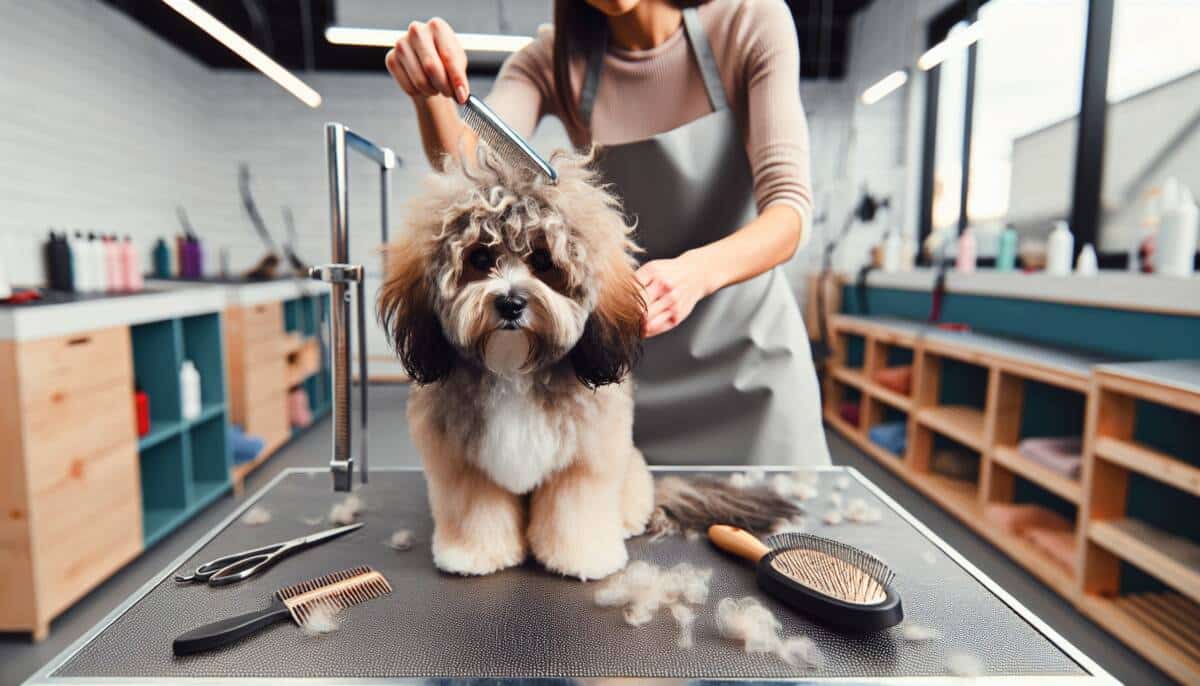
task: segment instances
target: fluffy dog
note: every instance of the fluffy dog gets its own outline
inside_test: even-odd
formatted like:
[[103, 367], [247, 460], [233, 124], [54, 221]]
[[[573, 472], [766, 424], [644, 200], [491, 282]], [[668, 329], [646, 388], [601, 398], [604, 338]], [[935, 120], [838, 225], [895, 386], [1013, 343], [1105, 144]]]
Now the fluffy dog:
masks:
[[[625, 378], [638, 357], [645, 307], [634, 273], [636, 248], [616, 198], [603, 187], [589, 167], [590, 157], [558, 152], [551, 161], [560, 175], [557, 185], [499, 161], [480, 144], [474, 166], [448, 160], [446, 171], [432, 176], [428, 186], [410, 205], [405, 235], [387, 249], [388, 273], [378, 301], [379, 316], [414, 383], [408, 407], [411, 434], [422, 456], [435, 528], [432, 544], [435, 564], [445, 572], [483, 575], [522, 563], [530, 553], [549, 570], [582, 579], [599, 579], [621, 569], [628, 559], [624, 540], [645, 531], [655, 505], [654, 485], [644, 459], [632, 442], [633, 404], [631, 382]], [[734, 498], [668, 480], [660, 485], [658, 521], [678, 531], [678, 514], [691, 515], [692, 526], [711, 519], [753, 528], [796, 513], [794, 506], [762, 495]]]

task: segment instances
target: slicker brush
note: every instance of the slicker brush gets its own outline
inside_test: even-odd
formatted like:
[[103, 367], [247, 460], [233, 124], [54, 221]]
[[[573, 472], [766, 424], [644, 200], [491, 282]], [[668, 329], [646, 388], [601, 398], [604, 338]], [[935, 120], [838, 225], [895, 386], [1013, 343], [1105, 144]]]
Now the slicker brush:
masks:
[[390, 584], [380, 573], [364, 566], [340, 571], [281, 589], [274, 594], [272, 602], [268, 608], [207, 624], [175, 638], [173, 648], [175, 655], [184, 655], [212, 649], [235, 641], [279, 621], [290, 619], [299, 625], [304, 625], [314, 611], [335, 612], [391, 593]]
[[480, 139], [509, 164], [520, 166], [536, 174], [541, 174], [552, 184], [557, 183], [557, 174], [553, 167], [534, 151], [532, 147], [518, 134], [507, 125], [492, 109], [474, 95], [469, 95], [462, 111], [464, 122], [478, 135]]
[[707, 530], [711, 541], [720, 549], [756, 563], [758, 585], [767, 593], [813, 619], [840, 631], [859, 633], [877, 631], [896, 625], [903, 620], [902, 600], [892, 586], [896, 574], [885, 563], [869, 553], [838, 541], [809, 534], [787, 533], [770, 536], [764, 542], [748, 532], [728, 525], [714, 525]]

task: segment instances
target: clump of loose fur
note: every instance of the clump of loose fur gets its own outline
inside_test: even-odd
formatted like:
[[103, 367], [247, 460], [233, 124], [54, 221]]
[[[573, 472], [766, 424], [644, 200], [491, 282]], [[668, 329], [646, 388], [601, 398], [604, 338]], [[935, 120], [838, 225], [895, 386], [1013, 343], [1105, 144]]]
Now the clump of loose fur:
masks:
[[865, 524], [877, 523], [882, 520], [882, 511], [878, 508], [873, 507], [867, 504], [866, 501], [860, 498], [856, 498], [849, 501], [845, 509], [845, 516], [847, 520], [854, 523]]
[[946, 658], [945, 667], [952, 675], [963, 677], [973, 677], [978, 676], [983, 673], [983, 666], [981, 661], [975, 656], [963, 653], [958, 653], [950, 655]]
[[308, 616], [301, 626], [303, 633], [308, 636], [317, 636], [334, 632], [339, 628], [340, 624], [338, 616], [339, 609], [335, 606], [327, 603], [317, 603], [309, 612]]
[[938, 631], [932, 628], [917, 624], [907, 623], [901, 627], [900, 633], [903, 640], [911, 642], [925, 642], [937, 639], [940, 635]]
[[655, 537], [665, 530], [675, 533], [682, 530], [706, 531], [713, 524], [729, 524], [757, 534], [768, 534], [780, 520], [790, 520], [804, 513], [802, 507], [774, 492], [760, 480], [756, 480], [754, 485], [736, 487], [727, 480], [708, 478], [686, 480], [678, 477], [664, 477], [656, 480], [655, 499], [658, 507], [648, 526], [648, 533]]
[[670, 606], [670, 610], [672, 615], [679, 627], [680, 632], [677, 641], [678, 647], [682, 649], [690, 649], [694, 647], [694, 626], [696, 618], [695, 612], [689, 606], [679, 603], [675, 603]]
[[687, 563], [681, 563], [669, 569], [663, 569], [642, 559], [631, 563], [621, 572], [594, 593], [594, 602], [600, 607], [623, 607], [625, 620], [629, 625], [638, 626], [648, 623], [662, 606], [683, 603], [701, 605], [707, 600], [712, 569], [698, 569]]
[[414, 544], [414, 536], [411, 530], [405, 529], [401, 529], [394, 532], [389, 539], [386, 545], [396, 551], [406, 551], [411, 549]]
[[240, 520], [243, 525], [250, 526], [260, 526], [270, 522], [272, 519], [272, 514], [266, 509], [260, 506], [254, 506], [245, 512]]
[[719, 633], [724, 637], [741, 643], [746, 653], [769, 653], [775, 655], [788, 664], [795, 667], [820, 668], [824, 663], [823, 655], [812, 639], [802, 635], [783, 639], [780, 635], [782, 625], [772, 612], [753, 597], [745, 597], [740, 599], [724, 598], [717, 604], [716, 619]]
[[329, 519], [331, 523], [342, 525], [348, 525], [354, 523], [360, 514], [363, 508], [363, 502], [361, 498], [354, 494], [350, 494], [342, 501], [333, 505], [329, 514]]

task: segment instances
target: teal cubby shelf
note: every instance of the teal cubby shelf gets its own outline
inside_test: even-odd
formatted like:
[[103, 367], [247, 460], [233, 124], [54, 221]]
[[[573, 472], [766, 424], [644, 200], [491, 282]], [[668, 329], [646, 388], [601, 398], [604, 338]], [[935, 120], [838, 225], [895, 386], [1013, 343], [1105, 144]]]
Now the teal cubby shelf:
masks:
[[[328, 323], [328, 295], [321, 294], [306, 296], [285, 301], [283, 307], [285, 331], [299, 333], [307, 338], [315, 337], [320, 345], [320, 355], [321, 365], [317, 372], [311, 375], [300, 384], [307, 394], [314, 422], [328, 414], [331, 408], [331, 382], [328, 364], [329, 356], [325, 339]], [[295, 436], [304, 430], [293, 428], [291, 435]]]
[[[131, 328], [134, 373], [138, 384], [147, 393], [150, 403], [151, 431], [139, 439], [139, 454], [142, 494], [144, 547], [150, 547], [230, 489], [229, 471], [231, 459], [227, 436], [228, 420], [220, 313], [210, 313], [137, 325]], [[191, 421], [182, 417], [179, 371], [185, 359], [192, 361], [201, 377], [201, 413]]]

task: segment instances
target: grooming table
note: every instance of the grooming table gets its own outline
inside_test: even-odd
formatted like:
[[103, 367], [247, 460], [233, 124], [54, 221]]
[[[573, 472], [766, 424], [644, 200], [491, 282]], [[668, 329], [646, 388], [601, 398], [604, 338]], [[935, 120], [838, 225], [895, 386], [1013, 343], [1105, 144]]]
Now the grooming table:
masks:
[[[752, 568], [715, 550], [704, 538], [690, 542], [681, 536], [651, 543], [645, 536], [629, 542], [630, 556], [666, 566], [685, 561], [714, 570], [709, 600], [697, 609], [694, 650], [677, 648], [678, 628], [665, 607], [644, 627], [628, 627], [619, 608], [599, 608], [592, 601], [599, 582], [583, 583], [551, 575], [534, 563], [486, 577], [464, 578], [440, 574], [433, 566], [429, 545], [432, 529], [422, 474], [416, 470], [375, 470], [368, 485], [357, 490], [365, 502], [363, 529], [285, 560], [260, 576], [233, 587], [177, 586], [170, 576], [216, 557], [329, 527], [304, 523], [327, 515], [331, 505], [345, 497], [332, 491], [327, 470], [287, 470], [26, 683], [30, 684], [243, 684], [255, 679], [301, 683], [610, 683], [701, 683], [737, 679], [884, 684], [957, 683], [945, 666], [949, 657], [962, 653], [978, 659], [985, 677], [1012, 684], [1115, 683], [1110, 676], [1015, 601], [853, 469], [831, 468], [820, 471], [820, 498], [808, 501], [808, 530], [864, 547], [896, 568], [907, 621], [934, 628], [941, 637], [921, 644], [902, 640], [899, 627], [866, 638], [838, 635], [810, 622], [757, 591]], [[171, 639], [200, 624], [266, 606], [274, 590], [335, 570], [364, 564], [373, 566], [391, 580], [393, 595], [343, 611], [339, 631], [308, 638], [294, 625], [281, 623], [227, 648], [183, 658], [172, 656]], [[719, 598], [753, 595], [773, 610], [784, 625], [783, 635], [808, 634], [825, 655], [821, 670], [794, 669], [772, 655], [749, 655], [717, 633], [714, 609]], [[822, 525], [836, 478], [844, 474], [852, 478], [844, 499], [861, 498], [884, 512], [881, 523]], [[411, 528], [418, 544], [408, 552], [395, 552], [384, 544], [397, 528]], [[272, 512], [271, 522], [252, 528], [237, 521], [244, 510], [256, 503]], [[664, 470], [687, 477], [720, 470]]]

